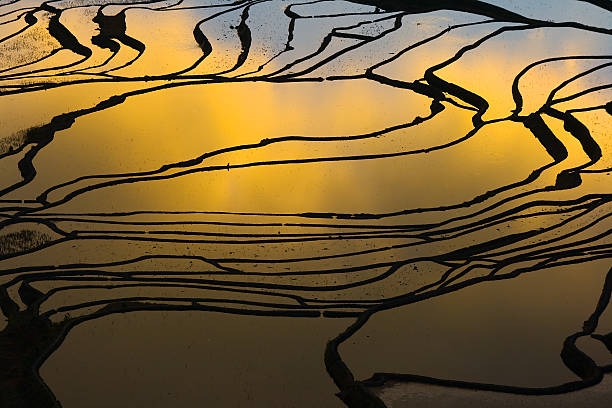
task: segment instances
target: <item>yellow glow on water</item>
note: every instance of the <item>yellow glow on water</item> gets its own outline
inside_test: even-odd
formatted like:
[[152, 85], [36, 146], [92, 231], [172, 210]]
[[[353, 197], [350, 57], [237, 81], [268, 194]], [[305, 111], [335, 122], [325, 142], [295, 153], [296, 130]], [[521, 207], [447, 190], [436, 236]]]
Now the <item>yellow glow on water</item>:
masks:
[[[437, 75], [449, 82], [457, 84], [485, 98], [490, 106], [484, 120], [507, 117], [515, 107], [511, 87], [514, 79], [528, 64], [547, 58], [554, 58], [568, 56], [592, 56], [605, 55], [605, 42], [601, 43], [601, 34], [583, 34], [574, 29], [564, 28], [551, 28], [514, 32], [508, 32], [485, 42], [475, 50], [466, 52], [460, 60], [438, 71]], [[520, 80], [519, 87], [523, 100], [523, 109], [521, 113], [526, 115], [539, 109], [545, 102], [550, 92], [564, 81], [580, 72], [596, 65], [604, 63], [606, 59], [582, 59], [578, 58], [547, 63], [534, 66]], [[591, 101], [598, 100], [595, 95], [588, 96]], [[597, 104], [602, 103], [600, 99]]]
[[[529, 132], [519, 124], [489, 125], [474, 136], [474, 140], [440, 152], [375, 160], [326, 161], [313, 164], [262, 165], [246, 169], [234, 168], [243, 164], [282, 160], [355, 157], [373, 154], [393, 154], [440, 145], [462, 137], [471, 129], [471, 116], [451, 106], [438, 117], [418, 126], [363, 140], [317, 142], [313, 141], [289, 141], [253, 149], [226, 153], [206, 160], [195, 168], [218, 165], [222, 169], [163, 181], [120, 186], [88, 194], [68, 205], [72, 210], [84, 206], [91, 210], [100, 206], [233, 210], [323, 211], [331, 209], [347, 211], [392, 210], [418, 205], [430, 205], [468, 198], [484, 186], [493, 187], [526, 177], [534, 163], [544, 163], [549, 159]], [[234, 84], [185, 87], [134, 98], [117, 107], [78, 120], [70, 130], [58, 134], [53, 144], [40, 154], [40, 165], [51, 162], [64, 152], [79, 151], [67, 165], [51, 173], [42, 173], [29, 187], [34, 191], [74, 178], [79, 174], [99, 174], [157, 169], [164, 164], [186, 160], [220, 148], [289, 135], [308, 136], [331, 136], [354, 135], [408, 122], [418, 115], [424, 118], [428, 113], [426, 99], [412, 93], [362, 81], [353, 81], [342, 85], [294, 84]], [[59, 190], [50, 197], [58, 198], [76, 186]], [[83, 182], [75, 185], [82, 188], [92, 182]], [[141, 113], [145, 102], [147, 116]], [[520, 166], [513, 163], [520, 156]]]
[[[255, 210], [265, 208], [283, 211], [324, 211], [332, 208], [345, 211], [394, 210], [416, 206], [427, 206], [466, 200], [483, 189], [490, 189], [523, 179], [535, 168], [551, 161], [544, 150], [521, 124], [508, 122], [488, 125], [477, 133], [471, 141], [445, 151], [383, 159], [266, 166], [259, 166], [243, 170], [231, 167], [253, 162], [358, 156], [366, 154], [391, 154], [440, 145], [462, 137], [471, 129], [471, 113], [446, 104], [446, 110], [425, 124], [362, 140], [317, 142], [291, 141], [211, 157], [197, 167], [230, 165], [230, 170], [217, 170], [169, 180], [125, 185], [90, 193], [67, 206], [74, 211], [83, 205], [91, 211], [100, 205], [162, 208]], [[52, 165], [61, 157], [71, 158], [52, 172], [41, 171], [36, 180], [10, 197], [18, 198], [32, 196], [49, 187], [88, 174], [108, 174], [156, 170], [165, 164], [185, 161], [218, 149], [284, 136], [339, 136], [358, 135], [409, 122], [418, 116], [428, 117], [430, 99], [407, 90], [397, 89], [365, 80], [284, 84], [246, 82], [179, 86], [130, 97], [120, 105], [78, 118], [71, 128], [57, 133], [54, 141], [38, 155], [36, 165], [40, 170]], [[481, 69], [486, 89], [484, 96], [492, 100], [491, 111], [498, 111], [502, 103], [488, 96], [500, 94], [502, 85], [485, 80], [499, 74], [503, 61], [492, 56]], [[472, 78], [472, 66], [457, 64], [439, 73], [444, 79]], [[75, 188], [94, 184], [86, 181], [56, 191], [49, 197], [59, 199]], [[55, 94], [63, 99], [70, 92], [78, 101], [79, 88], [69, 87]], [[567, 78], [568, 71], [562, 70], [557, 79], [542, 83], [542, 90]], [[53, 96], [42, 99], [50, 108], [54, 103]], [[128, 91], [139, 85], [125, 85]]]
[[[88, 399], [115, 406], [109, 387], [121, 401], [139, 393], [142, 406], [175, 404], [167, 388], [183, 394], [186, 407], [213, 401], [211, 406], [329, 406], [335, 391], [320, 356], [326, 340], [348, 327], [344, 319], [296, 319], [300, 317], [330, 317], [322, 311], [361, 312], [374, 305], [391, 308], [372, 317], [350, 347], [345, 354], [357, 378], [365, 378], [379, 367], [456, 378], [532, 386], [568, 379], [557, 346], [584, 322], [595, 302], [609, 255], [611, 116], [598, 106], [609, 101], [609, 91], [589, 94], [556, 106], [561, 110], [584, 108], [576, 115], [602, 149], [604, 158], [579, 174], [598, 150], [571, 133], [571, 123], [542, 112], [544, 132], [529, 130], [520, 120], [541, 108], [551, 90], [566, 79], [602, 62], [569, 60], [536, 66], [521, 79], [522, 117], [489, 122], [475, 130], [470, 99], [442, 85], [443, 100], [435, 101], [408, 88], [428, 85], [426, 72], [497, 29], [522, 24], [454, 10], [399, 14], [356, 3], [326, 1], [295, 4], [291, 14], [288, 1], [204, 2], [197, 0], [101, 5], [70, 0], [42, 5], [54, 14], [55, 36], [65, 49], [47, 59], [35, 61], [55, 47], [46, 16], [16, 41], [0, 42], [0, 68], [31, 63], [0, 75], [0, 186], [11, 193], [1, 195], [0, 225], [17, 223], [0, 231], [0, 270], [13, 298], [27, 309], [28, 287], [17, 288], [23, 279], [42, 291], [62, 288], [42, 302], [40, 313], [51, 312], [52, 322], [62, 324], [68, 310], [74, 318], [163, 306], [164, 313], [130, 313], [80, 326], [42, 370], [64, 405], [79, 408]], [[480, 44], [434, 74], [485, 99], [490, 104], [484, 120], [508, 117], [513, 110], [512, 81], [525, 66], [543, 58], [573, 55], [610, 55], [610, 42], [592, 30], [549, 27], [525, 30], [521, 27]], [[558, 97], [609, 82], [609, 73], [599, 72], [569, 85]], [[228, 312], [199, 314], [201, 321], [184, 312], [174, 324], [162, 325], [169, 309]], [[487, 282], [532, 267], [536, 279]], [[530, 377], [513, 367], [519, 356], [528, 368], [539, 363]], [[416, 302], [415, 293], [439, 298], [400, 308], [398, 301]], [[18, 249], [18, 231], [38, 239]], [[114, 357], [108, 352], [109, 334], [118, 336]], [[86, 356], [99, 363], [74, 364], [73, 355]], [[117, 376], [117, 361], [137, 369]], [[144, 343], [143, 356], [130, 360], [130, 352]], [[476, 290], [453, 294], [443, 288], [457, 290], [478, 283]], [[193, 380], [176, 384], [165, 371]], [[182, 358], [173, 357], [178, 343], [185, 342]], [[123, 385], [100, 388], [110, 377]], [[18, 24], [1, 24], [0, 32], [13, 31]], [[40, 75], [11, 75], [41, 68]], [[308, 399], [312, 384], [321, 401]], [[96, 377], [80, 374], [97, 365]], [[265, 316], [231, 317], [239, 313], [261, 313]], [[559, 301], [570, 310], [554, 314]], [[555, 185], [564, 170], [569, 182]], [[293, 63], [280, 75], [265, 75]], [[264, 399], [252, 399], [251, 385]], [[421, 359], [405, 359], [413, 350]], [[197, 362], [194, 372], [183, 361]], [[582, 291], [566, 290], [582, 283]], [[159, 373], [153, 387], [146, 382]], [[567, 297], [582, 304], [573, 308]]]
[[[418, 116], [428, 117], [430, 99], [407, 90], [397, 89], [366, 80], [281, 84], [258, 82], [182, 85], [130, 97], [120, 105], [78, 118], [71, 128], [57, 133], [54, 141], [39, 154], [35, 164], [41, 170], [35, 181], [10, 197], [23, 199], [54, 185], [88, 174], [108, 174], [156, 170], [166, 164], [192, 159], [214, 150], [284, 136], [345, 136], [362, 134], [409, 122]], [[490, 189], [525, 178], [532, 169], [551, 160], [523, 125], [506, 123], [487, 126], [476, 134], [474, 141], [443, 152], [374, 160], [329, 162], [315, 165], [300, 164], [198, 173], [178, 179], [126, 185], [87, 194], [68, 206], [75, 210], [83, 205], [92, 210], [103, 202], [122, 205], [189, 209], [194, 206], [211, 210], [226, 209], [324, 210], [332, 208], [345, 211], [389, 210], [465, 200], [483, 189]], [[288, 142], [211, 157], [198, 166], [233, 166], [256, 162], [398, 153], [440, 145], [462, 137], [471, 129], [471, 113], [446, 104], [446, 111], [429, 123], [363, 140], [323, 142]], [[490, 44], [486, 59], [478, 58], [478, 53], [468, 53], [461, 61], [439, 71], [439, 76], [481, 95], [490, 102], [488, 118], [509, 114], [513, 106], [509, 84], [525, 60], [508, 58], [508, 53]], [[9, 98], [7, 107], [16, 111], [33, 101], [39, 105], [38, 112], [50, 111], [70, 100], [89, 107], [111, 95], [143, 87], [141, 83], [128, 83], [114, 91], [112, 86], [91, 84], [86, 87], [100, 93], [99, 99], [78, 87], [47, 91], [40, 99], [30, 93]], [[558, 64], [561, 69], [548, 69], [546, 80], [532, 81], [530, 72], [521, 82], [526, 108], [531, 109], [530, 101], [539, 99], [581, 66], [570, 60]], [[135, 73], [158, 68], [153, 57], [167, 50], [172, 55], [174, 43], [153, 42], [149, 59], [143, 58], [124, 70]], [[93, 184], [86, 181], [58, 190], [49, 197], [58, 199], [73, 189]], [[415, 59], [408, 55], [379, 70], [384, 73]], [[42, 171], [63, 157], [71, 158], [52, 172]], [[429, 54], [429, 60], [443, 60], [449, 50]], [[527, 57], [538, 55], [543, 45], [536, 41]], [[168, 22], [157, 27], [161, 33], [179, 26]], [[449, 40], [457, 46], [470, 38], [458, 36]], [[402, 72], [396, 70], [394, 78], [403, 79]], [[68, 105], [53, 114], [71, 110]], [[162, 85], [168, 82], [155, 82], [151, 86]], [[144, 28], [144, 22], [132, 26]]]

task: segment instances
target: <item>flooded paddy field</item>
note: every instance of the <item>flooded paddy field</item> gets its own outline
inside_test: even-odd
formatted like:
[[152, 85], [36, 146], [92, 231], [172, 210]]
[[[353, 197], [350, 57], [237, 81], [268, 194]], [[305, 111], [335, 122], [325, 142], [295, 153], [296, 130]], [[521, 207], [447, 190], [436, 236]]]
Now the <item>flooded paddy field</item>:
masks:
[[0, 407], [365, 407], [606, 407], [612, 397], [612, 239], [612, 2], [608, 0], [362, 0], [356, 1], [224, 0], [0, 0]]

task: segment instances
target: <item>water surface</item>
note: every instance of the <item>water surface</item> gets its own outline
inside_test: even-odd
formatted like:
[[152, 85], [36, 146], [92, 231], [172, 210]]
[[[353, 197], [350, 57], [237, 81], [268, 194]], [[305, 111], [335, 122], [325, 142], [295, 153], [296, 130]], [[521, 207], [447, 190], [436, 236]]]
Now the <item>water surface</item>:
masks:
[[122, 1], [88, 0], [68, 1], [2, 0], [0, 8], [0, 288], [3, 405], [10, 406], [110, 406], [320, 407], [403, 406], [412, 402], [442, 406], [446, 397], [465, 402], [468, 395], [527, 406], [583, 400], [595, 408], [609, 392], [607, 372], [611, 370], [610, 268], [612, 32], [609, 1], [414, 1]]

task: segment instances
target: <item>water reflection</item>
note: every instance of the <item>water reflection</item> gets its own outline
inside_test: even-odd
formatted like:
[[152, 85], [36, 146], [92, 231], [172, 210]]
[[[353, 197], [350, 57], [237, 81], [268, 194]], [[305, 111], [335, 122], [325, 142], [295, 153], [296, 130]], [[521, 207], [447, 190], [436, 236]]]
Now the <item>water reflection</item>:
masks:
[[[84, 390], [102, 405], [117, 404], [135, 394], [142, 405], [192, 406], [203, 401], [216, 406], [337, 406], [332, 381], [349, 407], [381, 406], [411, 399], [401, 383], [442, 385], [523, 395], [564, 393], [599, 384], [609, 367], [610, 254], [610, 50], [608, 8], [600, 2], [566, 2], [574, 12], [543, 19], [548, 1], [527, 8], [510, 1], [413, 4], [391, 1], [240, 1], [232, 2], [148, 1], [119, 4], [88, 0], [75, 2], [0, 2], [0, 64], [1, 267], [0, 306], [6, 320], [0, 338], [3, 351], [2, 401], [5, 406], [54, 406], [56, 396], [65, 407], [87, 404]], [[168, 392], [161, 395], [158, 374], [167, 370], [194, 381], [165, 380]], [[112, 377], [125, 385], [120, 391], [96, 386]], [[105, 361], [109, 337], [115, 342], [113, 365]], [[198, 366], [178, 367], [176, 361], [197, 361]], [[207, 327], [208, 344], [194, 327]], [[86, 374], [87, 366], [107, 367]], [[280, 385], [268, 388], [261, 378]], [[180, 358], [166, 350], [180, 348]], [[40, 370], [53, 395], [36, 373]]]

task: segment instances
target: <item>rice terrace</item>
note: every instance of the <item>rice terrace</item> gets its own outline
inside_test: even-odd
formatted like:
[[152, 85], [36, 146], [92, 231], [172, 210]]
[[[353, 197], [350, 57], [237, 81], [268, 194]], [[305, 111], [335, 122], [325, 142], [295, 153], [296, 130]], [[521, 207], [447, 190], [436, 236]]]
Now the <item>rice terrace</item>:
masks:
[[319, 408], [610, 407], [612, 395], [612, 0], [0, 0], [0, 408], [194, 407]]

